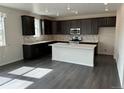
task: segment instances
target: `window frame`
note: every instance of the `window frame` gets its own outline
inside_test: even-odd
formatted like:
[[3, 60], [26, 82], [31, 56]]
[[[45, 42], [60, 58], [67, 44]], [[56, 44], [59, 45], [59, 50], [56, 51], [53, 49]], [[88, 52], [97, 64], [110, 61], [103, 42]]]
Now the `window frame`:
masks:
[[6, 35], [5, 22], [6, 14], [5, 13], [1, 13], [0, 11], [0, 18], [1, 30], [1, 34], [0, 47], [5, 46], [6, 46]]
[[[41, 35], [41, 29], [40, 25], [41, 27], [40, 23], [40, 19], [36, 18], [34, 20], [35, 32], [34, 38], [35, 37], [40, 37]], [[38, 23], [37, 24], [37, 22], [38, 22]]]

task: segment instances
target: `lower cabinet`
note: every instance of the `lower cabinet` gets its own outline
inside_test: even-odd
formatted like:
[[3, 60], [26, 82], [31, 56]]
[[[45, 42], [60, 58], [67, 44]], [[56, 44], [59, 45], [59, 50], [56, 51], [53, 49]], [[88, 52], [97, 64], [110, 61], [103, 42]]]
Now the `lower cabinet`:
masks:
[[23, 55], [24, 59], [33, 59], [47, 55], [51, 54], [51, 49], [52, 51], [51, 46], [48, 45], [51, 43], [42, 43], [40, 44], [27, 45], [23, 45]]
[[[23, 45], [23, 55], [24, 59], [34, 59], [42, 57], [48, 55], [52, 54], [52, 46], [49, 46], [49, 44], [58, 43], [70, 43], [67, 41], [52, 41], [50, 42], [37, 44], [29, 45]], [[92, 43], [84, 42], [80, 42], [80, 44], [94, 44], [98, 46], [98, 43]], [[95, 54], [97, 54], [97, 46], [95, 49]]]

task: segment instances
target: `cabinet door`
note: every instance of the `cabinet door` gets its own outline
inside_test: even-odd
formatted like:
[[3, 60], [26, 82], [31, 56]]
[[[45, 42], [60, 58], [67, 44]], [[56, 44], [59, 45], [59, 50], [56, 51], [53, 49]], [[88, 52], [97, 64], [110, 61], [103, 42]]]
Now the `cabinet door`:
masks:
[[81, 34], [91, 34], [91, 20], [89, 19], [85, 19], [81, 20]]
[[66, 28], [66, 24], [65, 21], [61, 21], [60, 24], [60, 31], [61, 33], [59, 34], [65, 34], [66, 30], [65, 32]]
[[24, 16], [26, 15], [22, 16], [21, 15], [22, 23], [22, 27], [23, 35], [35, 35], [35, 31], [34, 22], [34, 17], [28, 16]]
[[81, 20], [81, 29], [80, 27], [81, 34], [85, 34], [86, 32], [86, 26], [85, 22], [86, 24], [85, 20]]
[[61, 21], [61, 34], [69, 34], [70, 32], [70, 25], [69, 21]]
[[77, 24], [78, 26], [77, 22], [78, 24], [77, 20], [71, 20], [69, 21], [70, 25], [70, 28], [77, 28], [78, 27]]
[[57, 24], [57, 29], [56, 34], [61, 35], [59, 34], [63, 34], [63, 30], [62, 23], [63, 25], [62, 21], [58, 21]]
[[32, 47], [32, 52], [33, 58], [36, 58], [40, 56], [40, 48], [38, 44], [30, 46]]
[[115, 26], [116, 22], [116, 17], [101, 17], [103, 18], [98, 18], [98, 26], [101, 27], [111, 27]]
[[52, 34], [52, 21], [48, 20], [44, 20], [44, 32], [47, 36], [47, 34]]
[[111, 27], [114, 27], [116, 24], [116, 17], [107, 17], [106, 20], [107, 25]]
[[23, 45], [23, 58], [26, 59], [32, 59], [33, 58], [32, 47], [29, 45]]
[[81, 28], [81, 20], [79, 19], [77, 20], [76, 21], [76, 28]]
[[95, 34], [93, 35], [98, 34], [99, 27], [98, 26], [98, 19], [97, 18], [93, 18], [92, 20], [91, 18], [91, 34]]
[[52, 21], [52, 34], [57, 34], [57, 21]]
[[[61, 21], [55, 21], [53, 24], [52, 30], [53, 28], [53, 34], [59, 34], [57, 35], [62, 34], [62, 30], [60, 29], [62, 29], [61, 25]], [[54, 27], [55, 27], [55, 28], [54, 29]]]
[[85, 20], [86, 24], [86, 34], [90, 35], [92, 32], [92, 24], [91, 26], [92, 22], [91, 24], [91, 19], [87, 19]]
[[65, 34], [70, 34], [70, 30], [71, 26], [70, 28], [71, 25], [69, 21], [65, 21], [66, 26], [65, 30]]
[[101, 27], [106, 27], [106, 18], [104, 17], [100, 18], [98, 18], [98, 26]]

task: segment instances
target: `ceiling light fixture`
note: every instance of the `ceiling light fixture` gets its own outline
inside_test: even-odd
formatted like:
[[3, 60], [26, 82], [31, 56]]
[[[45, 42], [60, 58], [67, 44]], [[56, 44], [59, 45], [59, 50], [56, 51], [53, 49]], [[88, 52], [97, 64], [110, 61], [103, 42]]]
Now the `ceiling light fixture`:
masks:
[[67, 10], [70, 10], [70, 5], [68, 4], [67, 6]]
[[78, 11], [75, 11], [75, 14], [78, 14]]
[[78, 14], [78, 11], [71, 10], [73, 11], [70, 12], [77, 14]]
[[109, 11], [109, 9], [107, 8], [105, 8], [105, 11]]
[[108, 3], [104, 3], [104, 5], [108, 5]]

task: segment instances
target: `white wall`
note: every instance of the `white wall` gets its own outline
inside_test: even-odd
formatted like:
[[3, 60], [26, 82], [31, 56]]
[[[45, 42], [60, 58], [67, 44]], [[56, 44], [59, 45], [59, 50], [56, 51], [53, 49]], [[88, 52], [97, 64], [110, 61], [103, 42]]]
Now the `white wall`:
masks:
[[24, 12], [19, 11], [6, 8], [2, 7], [0, 7], [0, 12], [6, 13], [7, 17], [5, 20], [5, 25], [6, 33], [5, 31], [6, 35], [5, 36], [7, 45], [5, 47], [1, 47], [0, 45], [0, 65], [2, 65], [12, 62], [23, 59], [22, 52], [22, 47], [23, 39], [22, 34], [21, 23], [21, 19], [20, 15], [24, 13]]
[[115, 27], [103, 27], [99, 28], [99, 36], [98, 49], [98, 54], [112, 55], [114, 55], [114, 50], [115, 36]]
[[36, 18], [40, 18], [42, 17], [37, 15], [31, 14], [28, 12], [14, 9], [10, 8], [2, 7], [0, 5], [0, 12], [6, 13], [7, 17], [5, 21], [6, 36], [6, 40], [7, 44], [5, 47], [1, 47], [0, 45], [0, 66], [3, 65], [13, 62], [23, 59], [23, 54], [22, 47], [23, 41], [22, 30], [21, 19], [21, 15], [25, 15], [24, 14], [28, 15], [32, 15], [38, 17]]
[[115, 42], [116, 40], [115, 45], [115, 51], [114, 58], [115, 58], [117, 62], [117, 66], [120, 80], [121, 84], [121, 85], [124, 89], [124, 4], [122, 4], [117, 11], [117, 19], [116, 23], [117, 21], [116, 26], [116, 38]]

